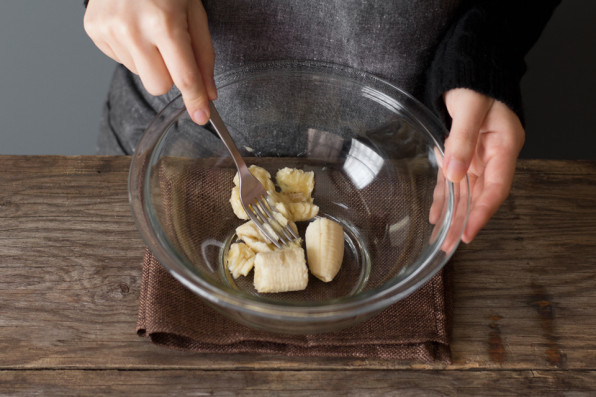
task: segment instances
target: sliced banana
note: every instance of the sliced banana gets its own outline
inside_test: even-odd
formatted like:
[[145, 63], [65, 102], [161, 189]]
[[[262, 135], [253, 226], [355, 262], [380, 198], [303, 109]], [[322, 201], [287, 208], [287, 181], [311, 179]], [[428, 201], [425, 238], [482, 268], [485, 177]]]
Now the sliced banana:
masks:
[[303, 290], [307, 287], [308, 281], [308, 269], [305, 260], [304, 249], [296, 247], [268, 252], [257, 253], [254, 264], [254, 287], [260, 293], [274, 293]]
[[275, 245], [268, 240], [260, 231], [257, 227], [251, 220], [241, 225], [236, 228], [236, 233], [237, 237], [241, 240], [255, 252], [267, 252], [275, 250]]
[[[247, 220], [249, 218], [244, 209], [242, 205], [240, 200], [239, 185], [239, 178], [237, 172], [234, 177], [233, 182], [235, 186], [232, 188], [230, 200], [229, 200], [235, 215], [240, 219]], [[253, 165], [249, 166], [249, 170], [253, 176], [254, 176], [260, 181], [267, 191], [271, 193], [275, 193], [275, 186], [268, 171], [261, 167]]]
[[294, 203], [305, 202], [313, 202], [313, 199], [302, 192], [283, 192], [281, 193], [280, 193], [282, 197], [284, 202]]
[[342, 226], [338, 223], [327, 218], [319, 218], [309, 224], [305, 233], [305, 243], [308, 262], [308, 266], [312, 274], [324, 282], [332, 281], [339, 271], [343, 260], [344, 252], [344, 234]]
[[254, 265], [256, 254], [248, 245], [242, 242], [238, 242], [231, 245], [228, 251], [226, 258], [227, 265], [234, 279], [238, 278], [240, 275], [247, 276], [252, 269]]
[[[265, 237], [254, 223], [253, 221], [249, 221], [235, 228], [237, 237], [248, 245], [252, 249], [256, 252], [268, 252], [276, 249], [275, 245], [269, 241], [269, 239]], [[283, 219], [280, 213], [276, 217], [280, 223], [285, 221], [297, 234], [297, 227], [294, 222]], [[297, 239], [291, 244], [300, 246], [302, 239]], [[265, 226], [269, 228], [270, 234], [275, 235], [274, 230], [268, 225]]]
[[[254, 268], [254, 286], [259, 293], [271, 293], [302, 290], [306, 288], [308, 281], [308, 270], [321, 280], [329, 282], [336, 276], [342, 264], [344, 253], [344, 234], [341, 225], [327, 218], [318, 218], [307, 227], [305, 236], [308, 261], [307, 265], [301, 238], [294, 241], [291, 246], [280, 250], [264, 236], [251, 220], [236, 228], [236, 234], [240, 242], [232, 244], [226, 258], [229, 270], [234, 278], [247, 274]], [[269, 174], [265, 169], [254, 165], [249, 167], [251, 173], [257, 177], [269, 192], [268, 201], [277, 222], [272, 222], [273, 228], [271, 232], [279, 232], [279, 226], [289, 225], [297, 234], [297, 228], [294, 222], [310, 220], [318, 215], [319, 207], [313, 203], [312, 193], [314, 188], [314, 173], [286, 167], [276, 172], [276, 181], [281, 191], [277, 192]], [[230, 202], [237, 217], [241, 219], [249, 219], [240, 202], [237, 174], [234, 179], [235, 186], [232, 190]]]
[[[255, 176], [263, 185], [267, 191], [275, 191], [275, 186], [271, 178], [271, 174], [265, 169], [261, 167], [254, 165], [249, 166], [249, 170], [253, 176]], [[233, 182], [235, 186], [239, 186], [239, 177], [237, 172], [234, 177]]]
[[289, 208], [288, 210], [287, 202], [285, 198], [281, 193], [273, 192], [269, 194], [267, 199], [269, 206], [288, 220], [292, 220], [291, 214]]
[[281, 190], [279, 198], [285, 205], [288, 210], [290, 218], [296, 222], [309, 220], [315, 217], [319, 211], [319, 207], [314, 204], [311, 195], [314, 188], [314, 171], [304, 172], [303, 170], [285, 167], [276, 173], [276, 181]]
[[241, 203], [240, 198], [239, 187], [234, 185], [231, 192], [230, 203], [234, 213], [238, 218], [244, 220], [248, 220], [249, 218], [244, 209]]
[[305, 221], [313, 219], [317, 215], [319, 211], [319, 207], [316, 205], [309, 202], [293, 202], [284, 204], [289, 211], [291, 219], [296, 222], [301, 221]]
[[305, 200], [310, 200], [312, 192], [314, 188], [314, 172], [312, 171], [306, 172], [302, 170], [293, 168], [286, 167], [279, 170], [276, 174], [276, 181], [278, 185], [283, 193], [300, 193], [304, 195]]

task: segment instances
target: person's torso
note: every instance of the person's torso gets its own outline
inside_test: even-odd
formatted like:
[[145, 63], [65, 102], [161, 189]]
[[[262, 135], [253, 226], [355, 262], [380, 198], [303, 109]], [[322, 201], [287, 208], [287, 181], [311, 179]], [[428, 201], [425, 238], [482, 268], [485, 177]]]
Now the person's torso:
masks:
[[338, 64], [368, 72], [385, 79], [414, 94], [421, 82], [434, 49], [462, 1], [458, 0], [400, 0], [392, 1], [368, 0], [325, 0], [321, 1], [271, 0], [203, 0], [207, 13], [216, 55], [216, 74], [253, 62], [277, 60], [313, 60]]

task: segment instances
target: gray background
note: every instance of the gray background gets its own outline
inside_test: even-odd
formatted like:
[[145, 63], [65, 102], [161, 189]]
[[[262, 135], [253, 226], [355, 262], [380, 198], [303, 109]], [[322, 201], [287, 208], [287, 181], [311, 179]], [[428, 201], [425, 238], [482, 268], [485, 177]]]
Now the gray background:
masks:
[[[81, 0], [0, 0], [0, 154], [93, 154], [102, 106], [107, 90], [114, 63], [97, 50], [84, 32], [82, 24], [84, 10]], [[565, 0], [557, 10], [538, 43], [527, 57], [528, 71], [522, 82], [526, 112], [527, 142], [521, 157], [541, 158], [596, 159], [596, 28], [596, 0]]]

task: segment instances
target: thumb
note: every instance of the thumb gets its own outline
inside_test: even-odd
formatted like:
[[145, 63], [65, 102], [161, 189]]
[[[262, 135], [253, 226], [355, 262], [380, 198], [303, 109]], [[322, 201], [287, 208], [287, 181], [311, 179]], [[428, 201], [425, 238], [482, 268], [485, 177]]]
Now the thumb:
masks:
[[452, 119], [452, 125], [445, 146], [444, 174], [447, 179], [453, 182], [460, 182], [465, 176], [471, 163], [476, 150], [480, 130], [485, 120], [487, 114], [494, 100], [493, 99], [469, 89], [462, 88], [458, 88], [447, 91], [444, 96], [446, 108]]

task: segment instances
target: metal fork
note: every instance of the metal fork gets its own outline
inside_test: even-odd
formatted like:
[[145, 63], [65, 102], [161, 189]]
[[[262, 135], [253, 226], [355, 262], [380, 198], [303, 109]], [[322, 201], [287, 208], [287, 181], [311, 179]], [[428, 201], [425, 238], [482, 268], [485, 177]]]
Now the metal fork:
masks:
[[210, 114], [210, 123], [213, 128], [225, 145], [233, 159], [238, 171], [239, 179], [240, 201], [246, 213], [264, 235], [278, 248], [283, 248], [299, 237], [287, 224], [284, 226], [279, 223], [274, 215], [275, 209], [269, 204], [268, 197], [268, 193], [259, 180], [251, 174], [247, 166], [229, 133], [214, 104], [210, 100], [209, 104]]

